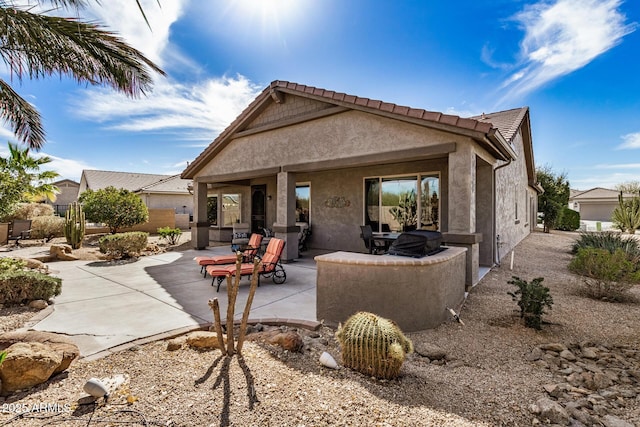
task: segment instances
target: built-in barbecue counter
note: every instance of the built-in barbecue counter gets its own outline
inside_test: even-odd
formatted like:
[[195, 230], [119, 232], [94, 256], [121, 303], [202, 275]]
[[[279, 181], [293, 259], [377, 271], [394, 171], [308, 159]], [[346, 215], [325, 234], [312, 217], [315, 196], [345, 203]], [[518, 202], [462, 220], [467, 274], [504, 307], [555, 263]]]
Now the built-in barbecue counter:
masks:
[[341, 251], [315, 257], [317, 265], [317, 318], [330, 326], [336, 326], [357, 311], [368, 311], [393, 320], [406, 332], [422, 330], [436, 327], [447, 320], [449, 314], [446, 307], [455, 308], [463, 301], [465, 292], [466, 248], [446, 246], [445, 250], [419, 258], [391, 255], [376, 255]]

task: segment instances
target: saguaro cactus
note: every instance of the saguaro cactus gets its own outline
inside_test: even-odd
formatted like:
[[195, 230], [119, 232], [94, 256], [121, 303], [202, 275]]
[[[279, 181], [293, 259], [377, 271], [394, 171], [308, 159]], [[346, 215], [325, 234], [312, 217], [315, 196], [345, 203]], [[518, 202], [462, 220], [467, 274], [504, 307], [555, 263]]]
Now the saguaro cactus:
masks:
[[344, 325], [338, 329], [336, 336], [341, 346], [342, 357], [344, 365], [365, 374], [379, 378], [390, 379], [397, 377], [405, 357], [405, 353], [413, 352], [413, 343], [405, 337], [399, 327], [392, 321], [367, 312], [358, 312], [349, 318]]
[[85, 215], [81, 206], [77, 202], [73, 202], [69, 206], [68, 210], [66, 211], [65, 218], [64, 232], [67, 243], [72, 246], [73, 249], [77, 249], [81, 247], [83, 238], [85, 233]]

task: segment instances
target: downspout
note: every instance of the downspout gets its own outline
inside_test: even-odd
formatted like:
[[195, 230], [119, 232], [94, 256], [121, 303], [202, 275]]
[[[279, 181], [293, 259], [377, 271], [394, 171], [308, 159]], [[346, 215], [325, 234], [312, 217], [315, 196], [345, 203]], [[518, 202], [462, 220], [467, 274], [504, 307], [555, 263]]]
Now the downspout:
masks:
[[510, 158], [509, 160], [502, 164], [496, 167], [493, 171], [493, 185], [494, 189], [493, 194], [494, 194], [493, 201], [493, 241], [495, 242], [494, 261], [495, 265], [500, 266], [499, 249], [500, 244], [501, 244], [499, 235], [496, 235], [497, 223], [497, 214], [496, 216], [497, 208], [496, 203], [497, 197], [495, 196], [496, 182], [496, 174], [498, 170], [507, 166], [511, 164], [513, 160]]

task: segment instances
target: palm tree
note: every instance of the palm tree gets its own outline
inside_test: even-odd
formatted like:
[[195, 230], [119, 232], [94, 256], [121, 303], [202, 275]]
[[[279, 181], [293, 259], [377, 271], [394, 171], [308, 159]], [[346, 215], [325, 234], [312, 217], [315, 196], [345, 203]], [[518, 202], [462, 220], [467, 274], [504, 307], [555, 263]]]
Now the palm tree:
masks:
[[[85, 22], [77, 18], [67, 18], [34, 13], [31, 8], [15, 6], [11, 0], [0, 0], [0, 56], [10, 69], [11, 75], [21, 82], [24, 78], [38, 79], [57, 74], [75, 79], [79, 83], [107, 86], [133, 97], [143, 94], [152, 87], [151, 70], [163, 75], [163, 71], [154, 63], [113, 33], [94, 23]], [[8, 83], [0, 78], [0, 117], [9, 123], [18, 139], [32, 149], [40, 149], [45, 141], [45, 134], [38, 111], [29, 103], [17, 94]], [[79, 10], [87, 6], [89, 0], [35, 0], [38, 5], [49, 4], [56, 8], [74, 8]], [[135, 0], [146, 22], [140, 2]]]
[[53, 160], [49, 156], [31, 157], [29, 148], [22, 149], [16, 145], [9, 143], [9, 156], [6, 158], [0, 157], [0, 170], [4, 171], [8, 174], [3, 177], [3, 184], [11, 183], [21, 190], [21, 199], [31, 201], [41, 201], [48, 200], [55, 201], [56, 196], [59, 192], [58, 188], [49, 182], [59, 177], [58, 173], [54, 171], [41, 171], [40, 168]]

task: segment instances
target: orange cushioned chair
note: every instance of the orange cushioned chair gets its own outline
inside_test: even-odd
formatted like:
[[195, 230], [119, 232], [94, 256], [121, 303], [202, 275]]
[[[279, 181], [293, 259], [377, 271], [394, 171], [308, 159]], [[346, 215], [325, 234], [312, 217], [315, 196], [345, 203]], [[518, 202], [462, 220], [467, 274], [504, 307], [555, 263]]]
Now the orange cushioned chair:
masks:
[[[272, 238], [269, 243], [264, 254], [261, 259], [261, 264], [258, 271], [258, 286], [260, 276], [271, 278], [275, 284], [282, 284], [286, 279], [286, 274], [280, 259], [286, 242], [282, 239]], [[222, 282], [227, 276], [235, 276], [238, 272], [235, 265], [207, 265], [206, 272], [212, 276], [212, 287], [217, 277], [217, 293]], [[240, 267], [240, 276], [250, 276], [253, 271], [253, 263], [242, 263]]]
[[[236, 253], [228, 255], [221, 255], [209, 257], [195, 257], [194, 259], [201, 268], [201, 274], [202, 272], [205, 278], [207, 273], [205, 267], [211, 265], [222, 265], [235, 264], [237, 259]], [[250, 262], [257, 254], [262, 242], [263, 237], [262, 234], [255, 233], [250, 236], [249, 242], [243, 253], [243, 262]]]

